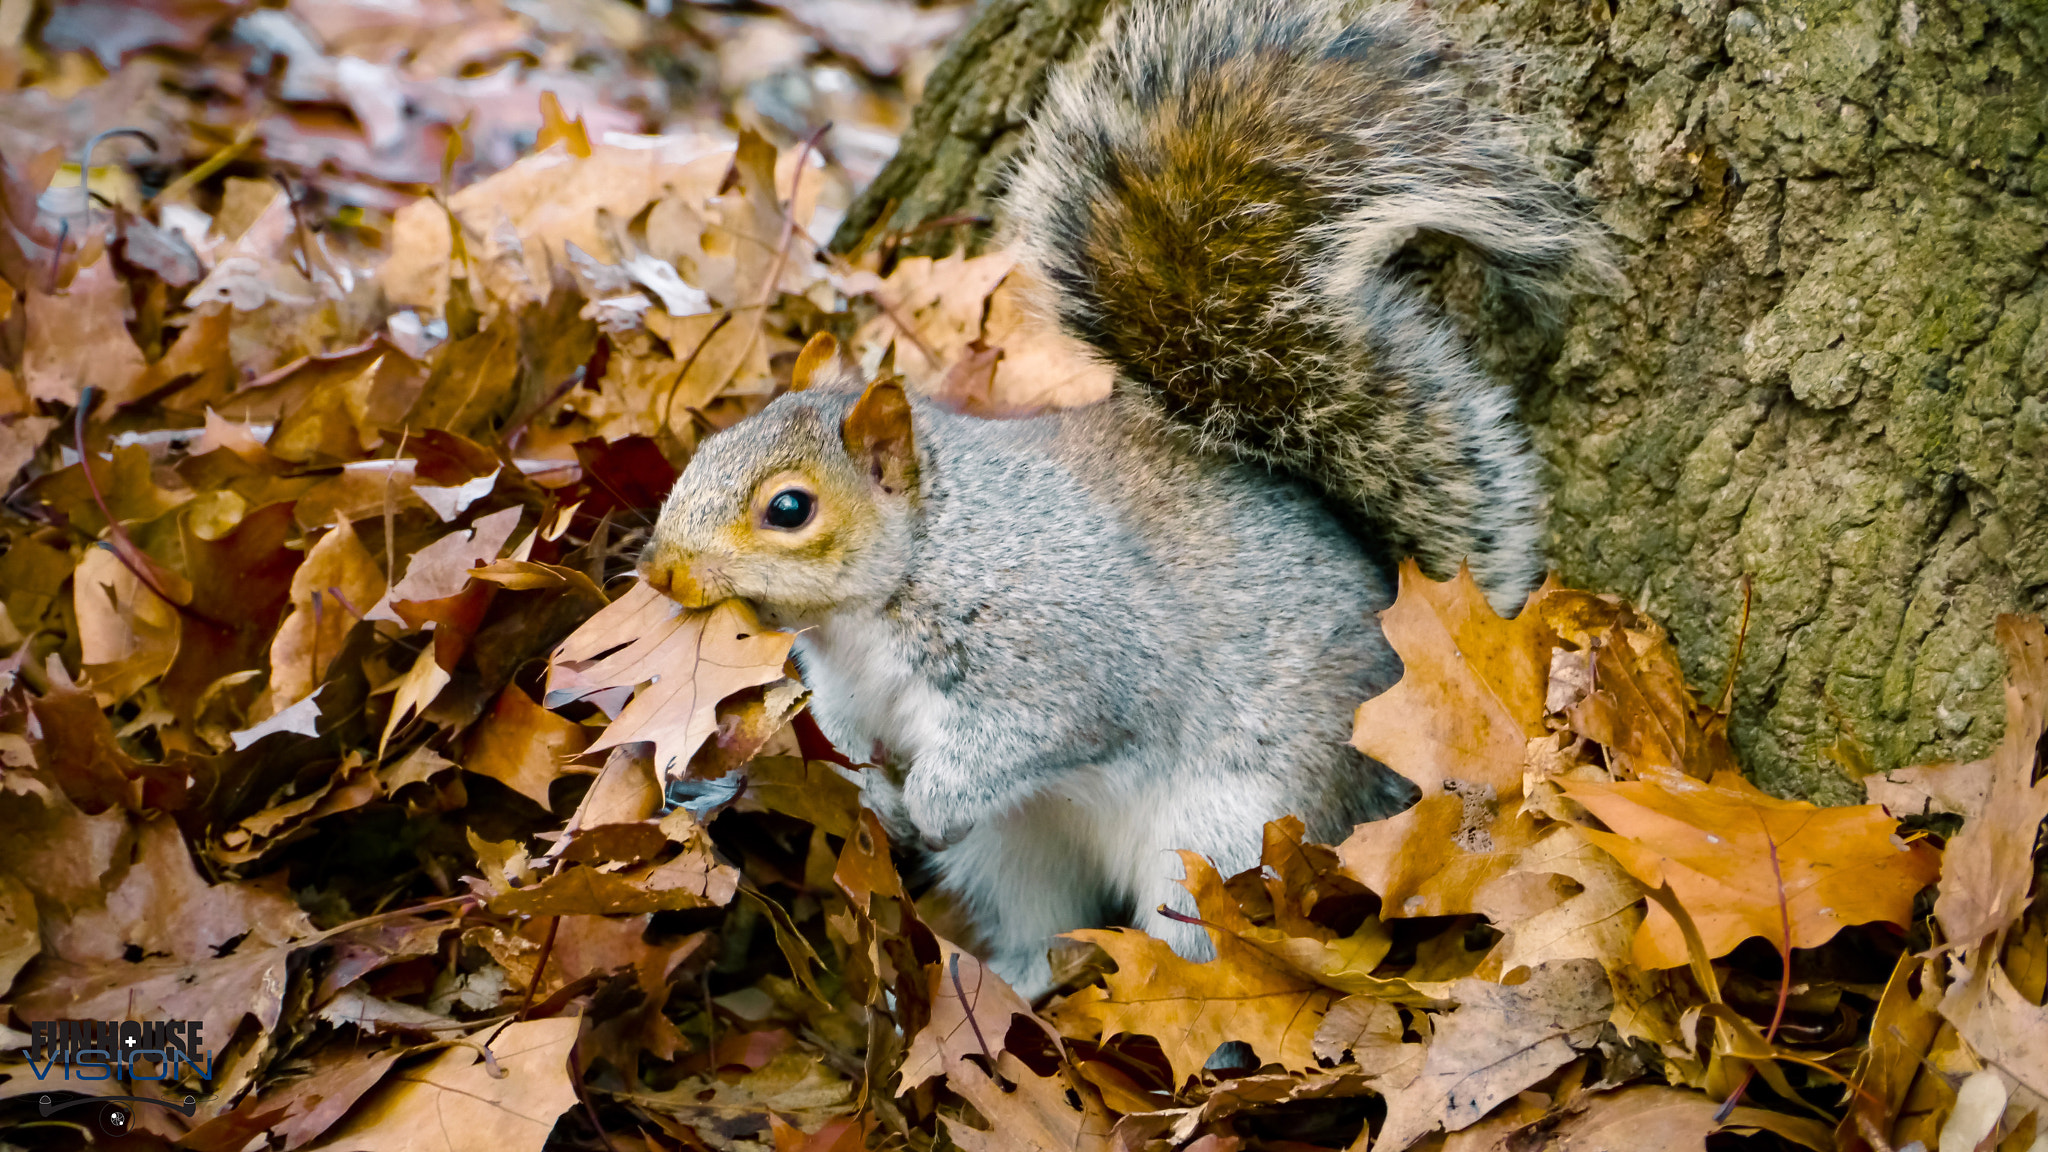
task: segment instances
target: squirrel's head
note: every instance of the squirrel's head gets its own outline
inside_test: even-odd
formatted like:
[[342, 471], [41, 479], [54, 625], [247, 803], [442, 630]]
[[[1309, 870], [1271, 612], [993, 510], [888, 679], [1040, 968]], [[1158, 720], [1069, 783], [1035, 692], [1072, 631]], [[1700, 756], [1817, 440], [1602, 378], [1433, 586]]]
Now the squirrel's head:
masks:
[[638, 568], [643, 579], [688, 608], [701, 608], [733, 596], [749, 600], [770, 622], [786, 624], [810, 620], [848, 603], [885, 600], [903, 580], [909, 560], [918, 471], [910, 404], [898, 382], [883, 380], [869, 386], [857, 398], [845, 391], [809, 391], [782, 396], [754, 416], [703, 442], [664, 503]]

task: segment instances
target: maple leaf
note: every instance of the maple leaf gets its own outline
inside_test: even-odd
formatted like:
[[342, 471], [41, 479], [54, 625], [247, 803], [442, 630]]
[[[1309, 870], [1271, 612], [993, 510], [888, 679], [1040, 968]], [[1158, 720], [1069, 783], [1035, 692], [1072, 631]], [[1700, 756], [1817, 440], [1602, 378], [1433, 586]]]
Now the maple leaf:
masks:
[[588, 751], [595, 752], [642, 740], [655, 744], [655, 761], [666, 777], [679, 777], [698, 748], [716, 731], [718, 702], [741, 690], [780, 680], [794, 636], [763, 628], [750, 607], [739, 601], [726, 601], [703, 612], [689, 612], [644, 583], [635, 583], [625, 594], [593, 616], [555, 650], [550, 661], [546, 702], [552, 708], [612, 688], [639, 689]]
[[1540, 612], [1527, 608], [1511, 621], [1495, 614], [1467, 570], [1443, 583], [1427, 579], [1412, 560], [1402, 563], [1396, 602], [1381, 614], [1382, 630], [1404, 665], [1401, 681], [1359, 707], [1352, 744], [1414, 782], [1423, 795], [1416, 805], [1391, 818], [1359, 826], [1338, 850], [1347, 871], [1383, 897], [1383, 917], [1437, 916], [1475, 911], [1475, 890], [1508, 870], [1537, 835], [1533, 819], [1520, 812], [1525, 748], [1530, 739], [1544, 734], [1545, 690], [1551, 637]]
[[[1642, 884], [1655, 889], [1668, 883], [1695, 923], [1710, 958], [1724, 955], [1747, 937], [1760, 936], [1786, 947], [1814, 948], [1848, 925], [1879, 921], [1907, 924], [1915, 895], [1938, 876], [1941, 855], [1924, 841], [1901, 842], [1895, 821], [1876, 805], [1829, 809], [1770, 797], [1738, 776], [1724, 775], [1708, 784], [1666, 769], [1649, 771], [1641, 780], [1601, 784], [1587, 779], [1563, 782], [1564, 793], [1598, 818], [1606, 829], [1581, 828], [1584, 837], [1613, 856]], [[1634, 939], [1633, 959], [1645, 968], [1670, 968], [1689, 962], [1681, 929], [1662, 908], [1653, 906]]]

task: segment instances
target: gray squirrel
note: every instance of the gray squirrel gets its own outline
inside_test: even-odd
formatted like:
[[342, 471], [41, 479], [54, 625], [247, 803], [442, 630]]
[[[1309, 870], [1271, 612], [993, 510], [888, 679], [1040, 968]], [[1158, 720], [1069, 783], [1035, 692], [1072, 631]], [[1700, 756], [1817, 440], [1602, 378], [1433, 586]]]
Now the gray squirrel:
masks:
[[1211, 954], [1205, 930], [1159, 910], [1192, 910], [1174, 849], [1199, 851], [1228, 875], [1257, 863], [1265, 823], [1294, 813], [1323, 841], [1406, 806], [1413, 786], [1347, 745], [1355, 708], [1400, 678], [1375, 614], [1391, 602], [1390, 561], [1405, 554], [1445, 577], [1467, 562], [1495, 607], [1511, 614], [1541, 576], [1538, 470], [1507, 395], [1391, 258], [1420, 233], [1462, 245], [1536, 324], [1602, 272], [1602, 244], [1571, 198], [1516, 147], [1512, 121], [1472, 102], [1439, 30], [1408, 3], [1363, 6], [1327, 0], [1140, 0], [1109, 16], [1092, 49], [1054, 74], [1007, 196], [1008, 237], [1043, 294], [1039, 306], [1116, 370], [1115, 394], [1102, 404], [1015, 421], [980, 421], [841, 369], [704, 442], [665, 502], [640, 565], [643, 578], [689, 608], [745, 597], [772, 626], [801, 630], [794, 649], [819, 727], [842, 750], [885, 767], [861, 773], [866, 798], [899, 842], [922, 847], [937, 879], [973, 917], [993, 969], [1029, 997], [1052, 986], [1047, 950], [1057, 933], [1119, 921], [1146, 929], [1192, 959]]

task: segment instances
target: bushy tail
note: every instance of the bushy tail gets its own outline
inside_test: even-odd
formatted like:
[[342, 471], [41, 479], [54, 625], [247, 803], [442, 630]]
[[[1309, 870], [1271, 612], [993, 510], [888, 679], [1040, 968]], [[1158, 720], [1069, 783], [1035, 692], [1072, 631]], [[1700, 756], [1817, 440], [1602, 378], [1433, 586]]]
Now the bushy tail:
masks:
[[1605, 268], [1600, 242], [1566, 190], [1548, 180], [1518, 147], [1511, 120], [1465, 100], [1471, 68], [1453, 69], [1440, 32], [1409, 3], [1362, 7], [1331, 0], [1139, 0], [1107, 22], [1092, 50], [1054, 77], [1007, 199], [1012, 238], [1046, 289], [1046, 307], [1119, 369], [1121, 391], [1144, 397], [1204, 442], [1312, 480], [1388, 545], [1442, 576], [1466, 559], [1499, 608], [1516, 607], [1541, 573], [1535, 465], [1506, 392], [1487, 378], [1459, 337], [1388, 260], [1418, 234], [1439, 234], [1479, 254], [1495, 283], [1540, 323]]

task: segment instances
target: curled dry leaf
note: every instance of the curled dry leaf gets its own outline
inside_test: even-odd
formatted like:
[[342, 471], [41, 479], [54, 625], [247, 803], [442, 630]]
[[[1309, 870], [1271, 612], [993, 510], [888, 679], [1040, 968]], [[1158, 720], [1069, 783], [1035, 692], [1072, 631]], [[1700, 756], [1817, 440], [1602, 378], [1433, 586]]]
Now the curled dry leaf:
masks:
[[1521, 985], [1504, 986], [1477, 979], [1460, 980], [1450, 991], [1459, 1008], [1440, 1019], [1421, 1070], [1411, 1082], [1388, 1093], [1388, 1114], [1374, 1147], [1398, 1152], [1438, 1126], [1452, 1132], [1478, 1121], [1499, 1104], [1546, 1077], [1593, 1044], [1612, 1007], [1612, 997], [1600, 966], [1586, 960], [1567, 960], [1540, 964]]
[[1950, 946], [1970, 946], [2005, 928], [2025, 911], [2034, 874], [2030, 864], [2041, 824], [2048, 815], [2048, 779], [2034, 780], [2043, 732], [2048, 730], [2048, 634], [2039, 618], [2001, 616], [1995, 630], [2011, 661], [2006, 684], [2007, 722], [2004, 739], [1991, 758], [1991, 774], [1981, 818], [1967, 820], [1944, 854], [1946, 875], [1935, 903], [1935, 912]]
[[[1748, 937], [1759, 936], [1785, 947], [1810, 948], [1825, 942], [1844, 926], [1879, 921], [1908, 924], [1915, 895], [1939, 875], [1941, 855], [1923, 840], [1902, 841], [1895, 821], [1879, 807], [1826, 808], [1773, 798], [1733, 774], [1705, 783], [1670, 770], [1654, 770], [1639, 780], [1602, 784], [1584, 780], [1564, 783], [1565, 793], [1596, 816], [1606, 829], [1581, 828], [1584, 837], [1616, 858], [1638, 881], [1653, 889], [1668, 883], [1695, 923], [1710, 957], [1722, 956]], [[1652, 907], [1634, 939], [1634, 961], [1647, 968], [1673, 968], [1689, 961], [1680, 926], [1660, 907]]]

